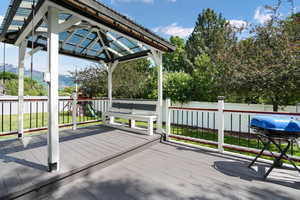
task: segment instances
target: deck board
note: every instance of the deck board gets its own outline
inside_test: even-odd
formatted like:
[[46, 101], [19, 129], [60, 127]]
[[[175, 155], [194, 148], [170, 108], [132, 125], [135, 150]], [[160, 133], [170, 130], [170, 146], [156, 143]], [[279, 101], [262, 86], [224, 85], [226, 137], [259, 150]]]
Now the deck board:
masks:
[[[71, 183], [62, 186], [56, 191], [47, 196], [51, 199], [64, 199], [75, 194], [83, 198], [90, 199], [140, 199], [145, 200], [156, 199], [219, 200], [230, 200], [234, 199], [241, 200], [279, 200], [284, 199], [291, 200], [295, 200], [299, 199], [300, 189], [300, 174], [295, 171], [280, 169], [276, 169], [272, 172], [268, 181], [264, 181], [260, 179], [260, 174], [247, 168], [250, 161], [231, 156], [228, 156], [173, 144], [167, 143], [165, 144], [157, 144], [146, 150], [132, 156], [109, 167], [94, 173], [88, 176], [82, 177]], [[264, 167], [264, 164], [259, 164], [259, 167]]]
[[[85, 128], [81, 128], [75, 131], [69, 130], [64, 130], [60, 132], [60, 147], [61, 167], [59, 172], [51, 173], [47, 172], [47, 148], [46, 135], [33, 136], [25, 138], [26, 147], [24, 147], [21, 141], [16, 139], [7, 141], [0, 141], [0, 198], [8, 194], [19, 192], [31, 186], [34, 186], [50, 179], [85, 166], [91, 163], [104, 159], [108, 157], [122, 152], [135, 146], [140, 145], [159, 137], [157, 134], [153, 137], [145, 135], [138, 135], [117, 129], [99, 125]], [[80, 199], [81, 194], [75, 197]], [[74, 194], [68, 195], [74, 197]]]

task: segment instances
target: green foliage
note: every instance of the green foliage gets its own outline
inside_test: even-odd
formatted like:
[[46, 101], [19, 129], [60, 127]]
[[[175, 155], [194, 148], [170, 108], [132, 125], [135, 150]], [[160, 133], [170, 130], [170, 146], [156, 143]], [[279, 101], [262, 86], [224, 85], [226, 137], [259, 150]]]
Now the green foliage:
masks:
[[207, 54], [203, 53], [203, 54], [197, 56], [195, 59], [194, 69], [192, 75], [193, 81], [191, 85], [193, 89], [193, 91], [192, 96], [194, 100], [201, 101], [215, 101], [217, 96], [217, 93], [215, 96], [215, 87], [216, 82], [215, 77], [217, 72], [216, 69], [215, 65], [212, 63], [211, 59]]
[[[141, 59], [133, 61], [119, 64], [113, 73], [113, 96], [120, 98], [147, 98], [152, 91], [152, 87], [148, 87], [155, 81], [152, 75], [156, 69], [149, 67], [150, 63], [147, 59]], [[95, 97], [107, 97], [107, 72], [105, 68], [99, 65], [94, 65], [89, 67], [82, 71], [78, 72], [76, 80], [80, 85], [80, 89], [85, 97], [88, 92], [88, 96]], [[75, 73], [72, 73], [73, 78], [75, 81]]]
[[113, 73], [113, 96], [123, 98], [145, 98], [146, 93], [144, 92], [147, 91], [146, 86], [150, 77], [149, 77], [151, 73], [151, 68], [149, 68], [150, 62], [146, 59], [141, 59], [133, 61], [124, 63], [123, 64], [119, 64]]
[[224, 72], [223, 77], [231, 77], [223, 84], [228, 86], [228, 90], [237, 95], [243, 96], [246, 100], [255, 101], [258, 103], [272, 103], [274, 111], [277, 111], [279, 106], [282, 106], [295, 103], [300, 97], [300, 83], [299, 79], [300, 75], [299, 63], [299, 51], [294, 47], [296, 37], [292, 36], [290, 18], [287, 23], [277, 20], [274, 18], [270, 23], [263, 25], [254, 27], [252, 31], [253, 36], [246, 40], [241, 42], [225, 54], [224, 59], [227, 63], [226, 69]]
[[[46, 89], [45, 89], [43, 85], [40, 84], [36, 81], [29, 78], [25, 78], [24, 81], [24, 92], [25, 96], [43, 96], [47, 95]], [[7, 80], [4, 85], [5, 89], [7, 95], [17, 96], [18, 94], [18, 80], [14, 79], [10, 80]]]
[[191, 86], [192, 82], [192, 78], [189, 74], [182, 72], [175, 72], [173, 73], [165, 73], [164, 78], [164, 93], [165, 97], [168, 97], [173, 101], [181, 103], [185, 103], [191, 101], [191, 96], [192, 88]]
[[59, 90], [59, 96], [71, 96], [75, 91], [75, 87], [69, 86], [67, 86]]
[[1, 72], [0, 75], [0, 80], [7, 80], [18, 79], [18, 77], [15, 73], [9, 72]]
[[235, 43], [237, 39], [234, 31], [231, 27], [228, 21], [220, 14], [214, 13], [216, 12], [209, 8], [203, 11], [199, 15], [194, 30], [188, 39], [186, 45], [186, 52], [189, 62], [187, 63], [190, 67], [188, 73], [192, 74], [194, 67], [195, 63], [195, 59], [200, 55], [205, 54], [210, 57], [213, 64], [217, 64], [216, 60], [218, 55], [222, 50], [226, 49], [230, 46]]
[[170, 43], [176, 46], [176, 48], [175, 52], [171, 53], [166, 53], [163, 57], [163, 59], [164, 69], [169, 72], [183, 72], [187, 71], [185, 61], [186, 54], [185, 51], [185, 40], [177, 36], [172, 36], [170, 39]]
[[[2, 72], [1, 74], [0, 72], [0, 77], [1, 81], [4, 77], [5, 81], [4, 86], [5, 90], [5, 94], [8, 95], [17, 96], [18, 94], [18, 77], [15, 73], [9, 72]], [[47, 93], [43, 85], [40, 84], [36, 81], [25, 77], [24, 80], [24, 94], [27, 96], [43, 96], [47, 94]]]
[[[88, 89], [89, 96], [98, 97], [107, 97], [107, 73], [105, 69], [106, 68], [101, 67], [98, 65], [92, 65], [77, 73], [78, 74], [71, 72], [71, 74], [74, 82], [77, 82], [80, 86], [79, 91], [80, 89], [81, 93], [86, 93], [85, 90]], [[80, 94], [85, 96], [87, 95], [85, 94]]]

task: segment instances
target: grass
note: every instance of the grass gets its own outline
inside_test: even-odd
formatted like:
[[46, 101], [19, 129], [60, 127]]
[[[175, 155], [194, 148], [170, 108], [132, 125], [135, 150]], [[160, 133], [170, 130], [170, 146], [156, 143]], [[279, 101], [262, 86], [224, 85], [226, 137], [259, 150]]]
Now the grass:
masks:
[[[46, 113], [33, 113], [32, 115], [28, 114], [24, 114], [24, 129], [37, 128], [47, 127], [48, 123], [48, 113], [44, 112]], [[11, 132], [19, 130], [18, 129], [18, 116], [19, 115], [16, 114], [12, 115], [6, 115], [0, 116], [0, 134], [3, 133]], [[69, 113], [65, 112], [61, 112], [60, 114], [59, 112], [59, 125], [72, 123], [72, 117]], [[100, 119], [100, 118], [101, 117], [97, 118], [86, 116], [80, 116], [76, 118], [78, 122], [82, 122], [91, 120]], [[1, 140], [3, 136], [2, 135]]]
[[[217, 143], [218, 137], [218, 136], [216, 132], [204, 131], [205, 130], [184, 127], [180, 127], [172, 126], [171, 133], [177, 135], [185, 136], [193, 138], [202, 139], [212, 141], [216, 141]], [[225, 135], [224, 138], [224, 143], [234, 145], [245, 147], [253, 148], [257, 149], [261, 149], [263, 146], [260, 141], [257, 140], [259, 139], [249, 138], [245, 138], [245, 136], [240, 136], [239, 138], [237, 134], [236, 136]], [[183, 140], [178, 140], [180, 141], [208, 147], [213, 148], [217, 148], [213, 145], [201, 144], [198, 142], [194, 142]], [[294, 144], [293, 149], [293, 156], [299, 156], [300, 158], [300, 149], [296, 146], [298, 145]], [[255, 156], [255, 154], [231, 150], [227, 150], [229, 151], [239, 153], [246, 155]], [[269, 150], [275, 152], [279, 152], [275, 145], [270, 145], [270, 146]], [[147, 124], [148, 123], [136, 121], [136, 125], [139, 126], [146, 126]], [[117, 122], [123, 123], [127, 123], [128, 121], [129, 120], [120, 119], [116, 119]], [[286, 147], [286, 144], [281, 144], [282, 148]], [[289, 153], [290, 154], [292, 154], [290, 148]], [[270, 158], [265, 156], [265, 158], [271, 159]], [[178, 139], [173, 139], [176, 140]]]
[[[189, 137], [213, 141], [217, 141], [217, 133], [197, 129], [178, 127], [174, 127], [173, 125], [171, 132], [176, 135], [186, 136]], [[262, 144], [257, 140], [259, 139], [250, 138], [246, 138], [243, 136], [238, 137], [238, 134], [237, 136], [225, 135], [224, 139], [224, 143], [234, 145], [253, 148], [260, 149], [262, 148]], [[184, 140], [180, 140], [178, 141], [209, 147], [216, 148], [215, 146], [211, 145], [207, 145], [201, 144], [197, 142], [193, 142]], [[298, 145], [294, 144], [293, 149], [293, 155], [295, 156], [299, 156], [300, 158], [300, 149], [296, 146]], [[255, 154], [231, 150], [227, 150], [229, 151], [239, 153], [246, 155], [254, 156]], [[278, 149], [274, 146], [276, 145], [270, 145], [269, 151], [278, 152]], [[282, 148], [286, 147], [286, 144], [282, 143], [281, 146]], [[291, 148], [288, 153], [291, 154]], [[269, 159], [271, 159], [268, 157], [264, 157]]]

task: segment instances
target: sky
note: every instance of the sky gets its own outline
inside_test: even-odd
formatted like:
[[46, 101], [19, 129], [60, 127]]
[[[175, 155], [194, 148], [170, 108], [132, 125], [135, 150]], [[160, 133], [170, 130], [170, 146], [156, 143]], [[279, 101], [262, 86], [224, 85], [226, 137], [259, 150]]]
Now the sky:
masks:
[[[211, 8], [217, 12], [222, 14], [232, 25], [238, 27], [245, 26], [248, 24], [261, 24], [267, 21], [270, 16], [264, 8], [264, 4], [272, 5], [277, 2], [274, 0], [101, 0], [101, 2], [112, 8], [163, 37], [167, 39], [172, 35], [176, 35], [186, 39], [193, 30], [197, 17], [202, 10], [207, 8]], [[60, 56], [60, 61], [59, 72], [62, 74], [68, 74], [69, 71], [74, 71], [76, 65], [79, 70], [94, 63], [92, 63], [71, 57], [64, 56]], [[34, 55], [34, 69], [40, 71], [47, 71], [47, 54], [44, 52], [40, 52]], [[10, 45], [6, 45], [6, 63], [17, 65], [18, 57], [18, 48]], [[283, 4], [280, 10], [281, 17], [287, 17], [291, 12], [291, 7], [287, 0], [283, 0]], [[10, 0], [1, 0], [0, 15], [0, 21], [3, 19]], [[0, 47], [0, 63], [3, 63], [3, 45], [1, 42]], [[294, 0], [296, 12], [300, 10], [300, 0]], [[24, 67], [29, 68], [30, 63], [28, 58]]]

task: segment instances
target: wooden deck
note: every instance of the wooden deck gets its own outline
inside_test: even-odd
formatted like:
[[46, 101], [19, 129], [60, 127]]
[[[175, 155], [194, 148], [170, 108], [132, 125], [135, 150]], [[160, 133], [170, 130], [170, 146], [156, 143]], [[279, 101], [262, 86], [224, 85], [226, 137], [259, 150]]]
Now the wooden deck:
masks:
[[246, 168], [250, 161], [237, 158], [199, 150], [177, 145], [171, 143], [165, 144], [160, 143], [113, 165], [106, 168], [80, 178], [71, 183], [62, 185], [54, 192], [43, 191], [31, 199], [66, 199], [79, 200], [84, 199], [93, 200], [97, 199], [126, 200], [200, 200], [299, 200], [300, 190], [300, 175], [298, 172], [281, 169], [276, 169], [272, 172], [268, 181], [263, 181], [261, 172], [266, 169], [266, 165], [260, 164], [257, 171]]
[[160, 136], [151, 137], [102, 126], [96, 126], [73, 131], [62, 131], [60, 135], [61, 161], [61, 171], [57, 173], [47, 173], [46, 168], [46, 145], [45, 136], [33, 136], [25, 149], [17, 140], [4, 141], [0, 142], [0, 192], [2, 199], [9, 199], [13, 198], [49, 200], [56, 199], [92, 199], [114, 199], [118, 200], [135, 199], [148, 200], [152, 199], [223, 200], [298, 200], [300, 193], [300, 174], [296, 171], [284, 169], [275, 169], [270, 175], [267, 181], [262, 180], [262, 173], [267, 170], [268, 166], [261, 163], [252, 170], [247, 167], [250, 161], [230, 156], [223, 155], [172, 143], [159, 143]]
[[148, 146], [152, 145], [152, 143], [159, 142], [160, 136], [156, 135], [151, 137], [146, 135], [136, 134], [132, 132], [124, 131], [99, 125], [91, 127], [78, 129], [77, 131], [65, 130], [60, 132], [60, 148], [61, 166], [59, 172], [51, 173], [47, 172], [47, 148], [46, 135], [34, 136], [25, 138], [25, 143], [29, 143], [25, 146], [18, 140], [0, 141], [0, 199], [8, 199], [22, 196], [26, 193], [31, 193], [49, 185], [55, 185], [58, 179], [60, 183], [71, 181], [69, 177], [80, 177], [86, 172], [90, 173], [93, 170], [97, 170], [110, 164], [119, 159], [123, 159], [136, 151]]

